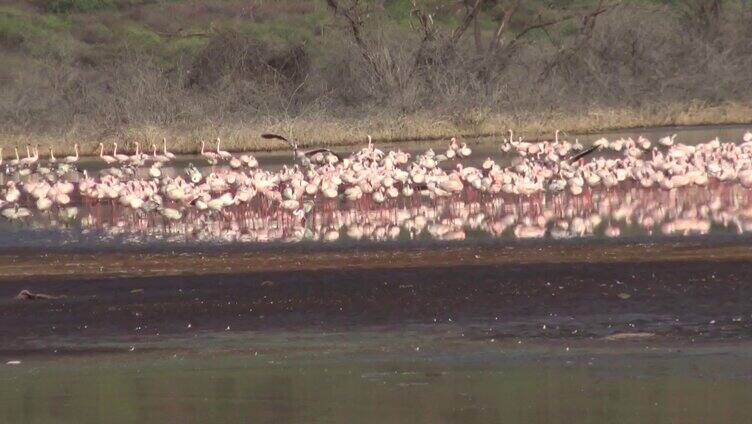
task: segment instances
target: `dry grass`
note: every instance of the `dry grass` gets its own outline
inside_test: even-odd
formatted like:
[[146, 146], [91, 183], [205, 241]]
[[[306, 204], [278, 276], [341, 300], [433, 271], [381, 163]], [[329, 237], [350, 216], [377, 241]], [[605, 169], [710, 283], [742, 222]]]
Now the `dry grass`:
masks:
[[329, 119], [322, 117], [309, 117], [289, 119], [271, 119], [255, 122], [228, 124], [210, 124], [200, 127], [168, 127], [148, 126], [132, 127], [116, 135], [100, 138], [86, 138], [75, 132], [56, 134], [14, 133], [0, 134], [1, 146], [7, 158], [15, 146], [23, 146], [28, 143], [42, 146], [55, 145], [57, 153], [72, 153], [73, 143], [80, 143], [83, 154], [97, 154], [99, 142], [107, 143], [108, 149], [115, 140], [131, 150], [135, 140], [149, 146], [153, 143], [159, 145], [165, 136], [175, 152], [192, 153], [199, 149], [201, 140], [211, 140], [221, 136], [225, 148], [236, 151], [268, 151], [287, 148], [283, 143], [260, 139], [259, 135], [264, 132], [275, 132], [296, 137], [304, 146], [343, 146], [364, 144], [367, 135], [371, 135], [378, 142], [391, 142], [446, 139], [455, 136], [474, 138], [503, 135], [510, 128], [529, 139], [548, 137], [557, 129], [573, 134], [583, 134], [638, 127], [727, 124], [752, 124], [752, 104], [729, 103], [718, 106], [689, 105], [664, 105], [654, 108], [626, 109], [593, 109], [586, 114], [568, 115], [558, 112], [517, 116], [498, 114], [487, 116], [481, 125], [463, 125], [455, 123], [451, 116], [443, 117], [422, 112], [403, 116], [376, 116], [367, 118]]
[[[590, 39], [582, 45], [575, 43], [570, 26], [552, 28], [556, 43], [541, 34], [521, 42], [511, 57], [495, 57], [478, 67], [469, 37], [453, 48], [438, 43], [417, 56], [421, 37], [406, 26], [384, 20], [366, 29], [369, 40], [379, 46], [379, 65], [390, 69], [389, 82], [378, 79], [346, 35], [326, 20], [316, 2], [286, 0], [278, 2], [215, 1], [144, 3], [119, 12], [107, 11], [63, 17], [39, 14], [26, 6], [13, 9], [0, 7], [0, 62], [6, 64], [0, 69], [0, 142], [6, 156], [15, 144], [55, 145], [59, 154], [70, 152], [77, 141], [91, 154], [100, 142], [118, 141], [129, 149], [135, 141], [156, 142], [167, 136], [176, 151], [195, 152], [201, 141], [222, 137], [227, 147], [234, 150], [266, 150], [285, 147], [260, 140], [259, 133], [270, 131], [291, 135], [308, 145], [341, 145], [362, 143], [367, 133], [382, 141], [471, 137], [504, 133], [509, 127], [532, 138], [560, 129], [577, 134], [629, 127], [734, 123], [752, 123], [752, 25], [752, 11], [729, 10], [720, 31], [711, 35], [697, 30], [666, 6], [626, 5], [600, 16]], [[180, 29], [206, 31], [208, 37], [170, 37], [162, 34]], [[274, 20], [280, 14], [290, 21]], [[421, 67], [413, 67], [419, 55]]]

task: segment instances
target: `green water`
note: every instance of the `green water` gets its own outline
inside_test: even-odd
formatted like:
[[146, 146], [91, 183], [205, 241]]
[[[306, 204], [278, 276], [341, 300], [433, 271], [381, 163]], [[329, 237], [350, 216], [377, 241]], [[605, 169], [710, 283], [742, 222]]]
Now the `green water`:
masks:
[[339, 347], [331, 338], [302, 343], [291, 337], [263, 345], [262, 353], [252, 347], [184, 352], [131, 353], [53, 358], [25, 358], [20, 365], [0, 365], [0, 423], [224, 423], [228, 422], [447, 423], [503, 422], [508, 423], [709, 423], [748, 422], [752, 416], [752, 350], [748, 347], [653, 347], [639, 342], [622, 345], [579, 346], [569, 350], [562, 344], [515, 347], [515, 341], [499, 346], [483, 341], [454, 346], [427, 343], [423, 349], [402, 336], [391, 342], [382, 338], [359, 344], [357, 338]]

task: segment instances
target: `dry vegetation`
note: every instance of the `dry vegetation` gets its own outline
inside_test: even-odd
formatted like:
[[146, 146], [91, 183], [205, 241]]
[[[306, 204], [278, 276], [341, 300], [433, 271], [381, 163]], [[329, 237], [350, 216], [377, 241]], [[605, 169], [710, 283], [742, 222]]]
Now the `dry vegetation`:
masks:
[[0, 147], [24, 143], [54, 144], [65, 151], [78, 141], [90, 152], [99, 141], [174, 140], [177, 150], [192, 151], [200, 139], [221, 136], [230, 148], [251, 149], [278, 147], [258, 140], [261, 131], [290, 133], [313, 144], [343, 144], [362, 141], [366, 133], [388, 140], [502, 133], [510, 126], [531, 134], [551, 132], [554, 128], [580, 132], [649, 125], [752, 122], [752, 6], [740, 1], [636, 2], [575, 1], [549, 2], [534, 0], [471, 0], [273, 1], [41, 0], [34, 2], [5, 2], [0, 12]]

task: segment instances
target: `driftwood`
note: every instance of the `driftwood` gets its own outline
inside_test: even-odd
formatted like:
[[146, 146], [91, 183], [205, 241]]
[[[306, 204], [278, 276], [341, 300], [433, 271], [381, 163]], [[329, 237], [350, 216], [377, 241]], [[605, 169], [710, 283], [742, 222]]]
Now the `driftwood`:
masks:
[[15, 297], [15, 299], [20, 300], [48, 300], [59, 299], [65, 296], [57, 296], [41, 293], [35, 293], [28, 291], [30, 290], [22, 289]]

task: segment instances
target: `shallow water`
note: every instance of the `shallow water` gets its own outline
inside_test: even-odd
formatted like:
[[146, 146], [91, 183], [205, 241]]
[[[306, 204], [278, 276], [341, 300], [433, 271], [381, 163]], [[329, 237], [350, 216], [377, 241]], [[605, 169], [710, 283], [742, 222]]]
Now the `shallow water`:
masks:
[[[66, 211], [33, 212], [33, 216], [18, 223], [0, 219], [0, 249], [50, 248], [161, 247], [240, 244], [248, 246], [279, 246], [291, 243], [314, 245], [363, 245], [387, 243], [404, 246], [417, 246], [460, 241], [505, 243], [522, 239], [552, 241], [564, 239], [619, 239], [655, 241], [667, 237], [725, 238], [743, 235], [752, 228], [752, 192], [740, 186], [713, 183], [708, 187], [696, 187], [667, 191], [622, 184], [614, 190], [595, 190], [576, 197], [566, 193], [529, 196], [487, 196], [471, 191], [450, 199], [430, 199], [415, 195], [412, 199], [398, 198], [381, 204], [365, 201], [319, 200], [312, 214], [302, 223], [280, 208], [255, 199], [249, 206], [228, 208], [219, 213], [201, 213], [189, 207], [179, 222], [168, 221], [155, 212], [147, 213], [105, 203], [89, 204], [73, 198], [78, 207], [73, 217]], [[653, 128], [583, 136], [585, 145], [602, 136], [609, 138], [647, 136], [653, 139], [678, 132], [677, 142], [695, 144], [718, 136], [724, 141], [739, 141], [747, 126], [726, 126]], [[500, 150], [497, 138], [470, 141], [474, 152], [468, 163], [477, 165], [488, 156], [501, 163], [509, 160]], [[392, 144], [380, 147], [419, 153], [429, 148], [444, 149], [445, 141]], [[261, 167], [274, 168], [293, 161], [287, 152], [257, 154]], [[202, 158], [184, 156], [163, 171], [168, 174], [179, 172], [190, 162], [205, 163]], [[81, 167], [95, 172], [102, 165], [95, 159], [82, 161]], [[345, 153], [353, 147], [335, 149]]]
[[347, 346], [324, 347], [332, 341], [320, 336], [315, 352], [297, 351], [311, 343], [291, 334], [278, 340], [283, 352], [248, 351], [228, 354], [139, 354], [100, 357], [95, 363], [83, 358], [38, 359], [0, 368], [0, 421], [32, 423], [168, 422], [183, 423], [237, 422], [360, 422], [367, 423], [430, 422], [591, 423], [619, 422], [744, 423], [752, 413], [752, 352], [749, 347], [652, 347], [643, 343], [624, 348], [553, 345], [529, 347], [497, 346], [486, 341], [479, 345], [432, 346], [430, 341], [397, 333], [369, 341], [369, 334], [349, 334], [349, 343], [373, 346], [373, 350], [348, 351]]
[[421, 246], [455, 241], [505, 243], [517, 240], [615, 239], [656, 241], [666, 237], [682, 237], [725, 238], [744, 235], [752, 229], [752, 191], [735, 184], [714, 184], [709, 187], [690, 187], [676, 190], [648, 189], [632, 186], [609, 190], [595, 190], [576, 197], [565, 193], [526, 197], [485, 196], [473, 193], [449, 199], [397, 199], [380, 204], [334, 200], [321, 201], [304, 223], [293, 218], [288, 211], [254, 200], [250, 205], [227, 208], [221, 212], [209, 213], [186, 209], [181, 221], [170, 221], [156, 213], [99, 203], [78, 206], [75, 217], [66, 216], [64, 211], [34, 211], [32, 216], [19, 222], [0, 220], [0, 249], [41, 247], [48, 248], [85, 248], [115, 246], [143, 247], [221, 245], [237, 244], [278, 246], [293, 243], [340, 245], [368, 245], [388, 242], [400, 246]]

